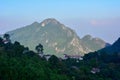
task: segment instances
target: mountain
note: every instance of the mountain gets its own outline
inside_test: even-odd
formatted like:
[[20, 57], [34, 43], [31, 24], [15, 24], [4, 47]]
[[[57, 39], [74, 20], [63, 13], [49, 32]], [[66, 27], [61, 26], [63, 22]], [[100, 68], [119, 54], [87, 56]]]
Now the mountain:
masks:
[[17, 29], [13, 31], [7, 32], [11, 35], [11, 39], [14, 41], [18, 41], [22, 43], [20, 44], [22, 44], [29, 47], [30, 49], [35, 50], [35, 46], [39, 44], [40, 42], [44, 47], [44, 53], [49, 54], [53, 54], [62, 55], [67, 53], [70, 54], [78, 54], [83, 55], [83, 53], [86, 53], [90, 50], [87, 50], [87, 49], [82, 43], [76, 33], [71, 29], [62, 24], [55, 19], [51, 18], [47, 19], [40, 23], [36, 22], [35, 22], [30, 25], [26, 26], [22, 28]]
[[104, 48], [99, 51], [103, 51], [110, 54], [115, 53], [120, 53], [120, 38], [117, 39], [119, 40], [117, 40], [110, 46]]
[[85, 36], [81, 39], [84, 45], [88, 47], [90, 50], [94, 51], [98, 50], [107, 46], [111, 46], [109, 45], [111, 44], [107, 43], [101, 39], [96, 37], [95, 38], [90, 35], [87, 35]]
[[[39, 44], [40, 42], [44, 47], [44, 53], [49, 54], [54, 54], [58, 56], [60, 56], [64, 54], [74, 54], [85, 55], [83, 54], [87, 53], [91, 51], [94, 51], [102, 48], [106, 46], [103, 44], [107, 44], [105, 42], [101, 42], [103, 43], [101, 47], [97, 48], [91, 48], [95, 46], [91, 44], [90, 43], [90, 47], [88, 46], [89, 44], [88, 45], [86, 44], [90, 42], [85, 42], [86, 38], [84, 38], [81, 40], [73, 30], [67, 27], [59, 22], [55, 19], [51, 18], [47, 18], [49, 19], [46, 19], [42, 22], [41, 23], [35, 22], [30, 25], [23, 27], [9, 32], [7, 33], [11, 35], [12, 42], [13, 41], [18, 41], [22, 44], [29, 47], [31, 50], [35, 50], [35, 46]], [[95, 40], [93, 39], [93, 41], [97, 41]], [[101, 44], [97, 44], [100, 45], [101, 45]], [[97, 42], [99, 43], [99, 41]]]

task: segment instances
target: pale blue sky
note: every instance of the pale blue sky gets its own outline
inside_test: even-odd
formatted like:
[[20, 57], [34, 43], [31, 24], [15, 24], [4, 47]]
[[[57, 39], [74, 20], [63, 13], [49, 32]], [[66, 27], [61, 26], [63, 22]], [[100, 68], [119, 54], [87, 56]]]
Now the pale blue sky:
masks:
[[15, 29], [19, 27], [24, 27], [22, 26], [28, 25], [34, 22], [35, 21], [41, 22], [43, 20], [47, 18], [54, 18], [76, 31], [80, 37], [84, 36], [86, 34], [90, 34], [94, 36], [95, 37], [99, 37], [110, 43], [114, 42], [119, 36], [120, 38], [120, 0], [0, 0], [0, 34], [7, 32], [7, 31]]

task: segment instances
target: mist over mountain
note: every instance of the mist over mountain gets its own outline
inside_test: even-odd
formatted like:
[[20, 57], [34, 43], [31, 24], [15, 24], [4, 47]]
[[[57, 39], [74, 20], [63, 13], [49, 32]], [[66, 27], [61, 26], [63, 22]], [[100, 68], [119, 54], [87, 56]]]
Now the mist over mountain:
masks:
[[88, 35], [84, 37], [81, 39], [79, 38], [75, 32], [71, 29], [67, 27], [55, 19], [51, 18], [47, 18], [49, 19], [46, 19], [40, 23], [36, 22], [33, 23], [29, 25], [12, 31], [11, 31], [7, 33], [11, 35], [12, 42], [13, 41], [18, 41], [22, 44], [29, 47], [31, 50], [35, 50], [35, 46], [39, 44], [40, 42], [44, 47], [44, 53], [47, 54], [54, 54], [58, 56], [60, 56], [64, 54], [76, 54], [83, 55], [89, 52], [95, 51], [105, 47], [106, 46], [106, 42], [98, 38], [92, 38], [92, 36]]

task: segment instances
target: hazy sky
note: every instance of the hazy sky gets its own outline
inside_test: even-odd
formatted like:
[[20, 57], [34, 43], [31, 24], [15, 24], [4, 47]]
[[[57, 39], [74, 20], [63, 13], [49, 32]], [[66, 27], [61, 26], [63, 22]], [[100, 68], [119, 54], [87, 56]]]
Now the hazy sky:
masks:
[[40, 22], [45, 19], [48, 18], [54, 18], [56, 19], [67, 26], [73, 29], [77, 32], [80, 37], [82, 37], [86, 34], [90, 34], [95, 37], [99, 37], [103, 39], [108, 42], [113, 43], [119, 36], [120, 38], [120, 0], [0, 0], [0, 34], [2, 34], [8, 31], [15, 29], [19, 27], [24, 27], [22, 26], [28, 25], [36, 21]]

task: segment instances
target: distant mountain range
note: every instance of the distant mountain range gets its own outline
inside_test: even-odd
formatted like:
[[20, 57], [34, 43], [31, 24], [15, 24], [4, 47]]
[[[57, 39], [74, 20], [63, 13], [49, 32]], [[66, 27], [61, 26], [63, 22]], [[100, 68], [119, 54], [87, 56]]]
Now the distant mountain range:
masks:
[[18, 41], [22, 44], [29, 47], [31, 50], [35, 50], [35, 46], [39, 44], [40, 42], [44, 47], [44, 53], [49, 54], [54, 54], [58, 56], [60, 56], [64, 54], [76, 54], [83, 55], [89, 52], [95, 51], [100, 49], [106, 47], [107, 43], [101, 39], [97, 38], [92, 38], [92, 36], [88, 35], [87, 35], [81, 39], [79, 38], [75, 32], [71, 29], [62, 24], [55, 19], [51, 18], [49, 18], [45, 20], [40, 23], [36, 22], [33, 23], [29, 25], [12, 31], [8, 32], [7, 33], [11, 35], [12, 42], [13, 41]]

